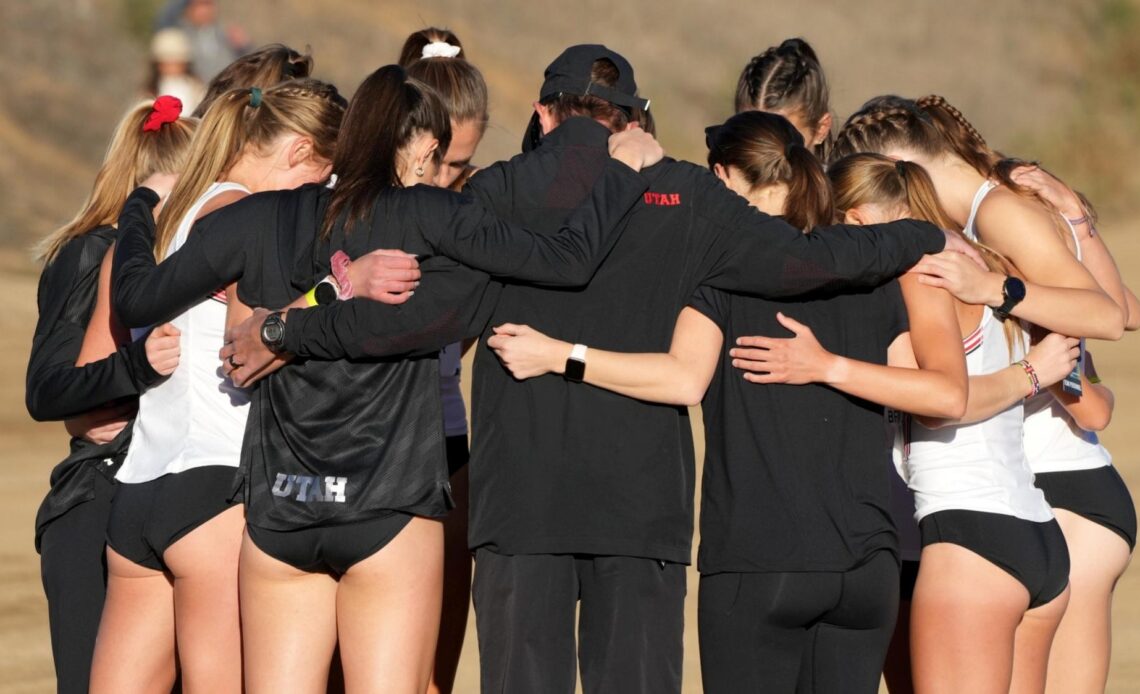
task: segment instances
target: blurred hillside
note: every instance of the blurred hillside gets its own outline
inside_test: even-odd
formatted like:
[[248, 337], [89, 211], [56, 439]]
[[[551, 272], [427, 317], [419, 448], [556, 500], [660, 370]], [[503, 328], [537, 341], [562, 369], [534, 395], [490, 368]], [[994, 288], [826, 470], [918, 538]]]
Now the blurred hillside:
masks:
[[[702, 127], [728, 116], [737, 75], [750, 56], [789, 35], [803, 35], [816, 46], [832, 83], [834, 107], [840, 119], [872, 94], [941, 92], [966, 113], [993, 144], [1028, 158], [1040, 157], [1103, 203], [1131, 199], [1137, 185], [1128, 165], [1140, 148], [1136, 126], [1140, 46], [1134, 39], [1140, 0], [1059, 0], [1055, 2], [966, 0], [944, 3], [903, 0], [757, 2], [642, 0], [617, 4], [595, 0], [556, 3], [510, 0], [486, 4], [461, 0], [302, 2], [298, 0], [222, 1], [223, 18], [243, 25], [257, 43], [277, 41], [312, 49], [318, 76], [333, 81], [348, 95], [370, 70], [393, 60], [407, 32], [428, 24], [448, 25], [464, 40], [470, 58], [487, 74], [492, 96], [492, 125], [477, 160], [488, 161], [514, 154], [544, 67], [561, 48], [577, 42], [603, 42], [626, 54], [637, 68], [642, 93], [652, 98], [663, 142], [672, 155], [703, 159]], [[0, 110], [0, 269], [32, 269], [24, 250], [39, 237], [70, 217], [83, 200], [116, 119], [138, 96], [144, 78], [149, 17], [160, 0], [13, 0], [0, 3], [0, 58], [8, 76]], [[1126, 173], [1127, 185], [1108, 183]]]

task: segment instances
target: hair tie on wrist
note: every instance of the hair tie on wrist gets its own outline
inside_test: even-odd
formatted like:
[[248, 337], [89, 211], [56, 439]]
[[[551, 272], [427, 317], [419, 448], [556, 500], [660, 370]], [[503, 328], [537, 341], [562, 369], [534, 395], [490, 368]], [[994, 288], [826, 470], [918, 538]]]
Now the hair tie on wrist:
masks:
[[458, 56], [461, 51], [461, 47], [452, 45], [443, 41], [434, 41], [425, 45], [422, 50], [421, 57], [423, 59], [439, 57], [454, 58]]
[[176, 97], [168, 95], [162, 95], [155, 100], [142, 128], [143, 132], [158, 132], [164, 124], [176, 122], [182, 113], [182, 102]]
[[249, 106], [252, 108], [258, 108], [262, 101], [262, 90], [257, 87], [252, 87], [250, 90], [250, 97]]

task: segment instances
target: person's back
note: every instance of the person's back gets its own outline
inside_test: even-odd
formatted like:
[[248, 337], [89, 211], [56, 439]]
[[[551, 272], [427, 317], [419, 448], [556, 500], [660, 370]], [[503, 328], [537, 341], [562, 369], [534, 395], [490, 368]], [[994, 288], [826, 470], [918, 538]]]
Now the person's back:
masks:
[[[889, 472], [883, 461], [890, 452], [882, 407], [821, 384], [759, 386], [743, 379], [728, 357], [723, 355], [702, 405], [706, 436], [698, 566], [702, 574], [729, 572], [848, 571], [882, 548], [897, 554], [897, 542], [889, 511]], [[782, 336], [789, 334], [775, 316], [780, 311], [811, 327], [821, 345], [852, 359], [886, 365], [888, 347], [907, 327], [906, 310], [896, 281], [874, 289], [835, 296], [776, 302], [701, 289], [692, 305], [723, 328], [726, 350], [740, 337], [755, 334]]]
[[[471, 547], [488, 546], [505, 553], [556, 552], [638, 556], [688, 564], [692, 531], [693, 449], [687, 410], [644, 402], [581, 386], [555, 376], [519, 382], [501, 369], [490, 350], [480, 349], [477, 354], [472, 398], [481, 405], [473, 411], [473, 490]], [[620, 351], [667, 351], [674, 318], [694, 288], [690, 241], [677, 221], [695, 214], [689, 205], [694, 174], [708, 174], [690, 164], [667, 160], [644, 171], [652, 188], [634, 209], [625, 232], [587, 287], [570, 291], [512, 284], [504, 288], [491, 324], [523, 322], [585, 344]], [[539, 150], [492, 167], [471, 179], [470, 191], [497, 214], [548, 234], [557, 231], [559, 221], [587, 194], [606, 157], [607, 128], [586, 119], [571, 119], [552, 132]], [[510, 197], [495, 194], [504, 184], [511, 189]]]

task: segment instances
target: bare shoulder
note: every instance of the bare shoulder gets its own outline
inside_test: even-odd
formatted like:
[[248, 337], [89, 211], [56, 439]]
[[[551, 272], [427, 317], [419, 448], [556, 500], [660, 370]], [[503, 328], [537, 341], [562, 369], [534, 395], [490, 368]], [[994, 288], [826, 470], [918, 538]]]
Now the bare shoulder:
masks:
[[980, 234], [986, 243], [993, 243], [993, 238], [1014, 235], [1024, 242], [1028, 234], [1046, 234], [1055, 239], [1060, 238], [1058, 232], [1060, 219], [1058, 215], [1038, 201], [1019, 194], [1004, 187], [998, 187], [986, 198], [978, 210], [977, 219]]

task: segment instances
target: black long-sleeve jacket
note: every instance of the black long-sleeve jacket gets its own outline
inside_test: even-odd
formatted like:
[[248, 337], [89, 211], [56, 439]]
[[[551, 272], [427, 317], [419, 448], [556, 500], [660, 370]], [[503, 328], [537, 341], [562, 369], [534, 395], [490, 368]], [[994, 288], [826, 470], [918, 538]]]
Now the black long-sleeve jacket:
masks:
[[[242, 455], [247, 483], [247, 517], [253, 525], [281, 529], [346, 522], [395, 509], [435, 517], [447, 511], [449, 500], [438, 383], [438, 349], [464, 336], [482, 330], [499, 290], [488, 274], [566, 285], [585, 284], [614, 243], [626, 214], [647, 189], [644, 179], [624, 165], [612, 161], [579, 208], [564, 219], [561, 233], [539, 235], [501, 222], [468, 197], [424, 186], [386, 191], [377, 198], [370, 215], [347, 235], [339, 223], [328, 240], [312, 243], [327, 206], [329, 191], [319, 187], [250, 196], [199, 220], [181, 249], [156, 267], [150, 249], [154, 192], [141, 190], [131, 196], [122, 214], [113, 277], [113, 298], [118, 315], [128, 326], [164, 321], [215, 287], [238, 279], [238, 296], [251, 306], [283, 306], [327, 272], [329, 253], [342, 248], [353, 258], [376, 248], [399, 248], [429, 257], [421, 265], [425, 278], [412, 299], [398, 307], [358, 299], [290, 313], [287, 325], [320, 331], [326, 341], [357, 345], [345, 361], [298, 360], [266, 379], [254, 392]], [[359, 359], [368, 354], [401, 355], [409, 358]], [[321, 354], [321, 339], [299, 355]]]
[[[79, 367], [75, 365], [81, 349], [86, 328], [94, 309], [102, 260], [115, 239], [116, 230], [107, 226], [94, 229], [67, 242], [40, 275], [37, 298], [39, 313], [26, 375], [26, 404], [29, 414], [38, 421], [62, 420], [79, 415], [96, 408], [134, 397], [160, 378], [147, 362], [144, 342], [128, 344], [106, 358]], [[51, 472], [51, 490], [36, 516], [37, 539], [47, 523], [90, 497], [94, 490], [90, 476], [96, 470], [82, 464], [89, 461], [102, 470], [101, 460], [121, 460], [131, 439], [129, 425], [114, 441], [100, 446], [78, 438], [71, 439], [69, 456]]]

